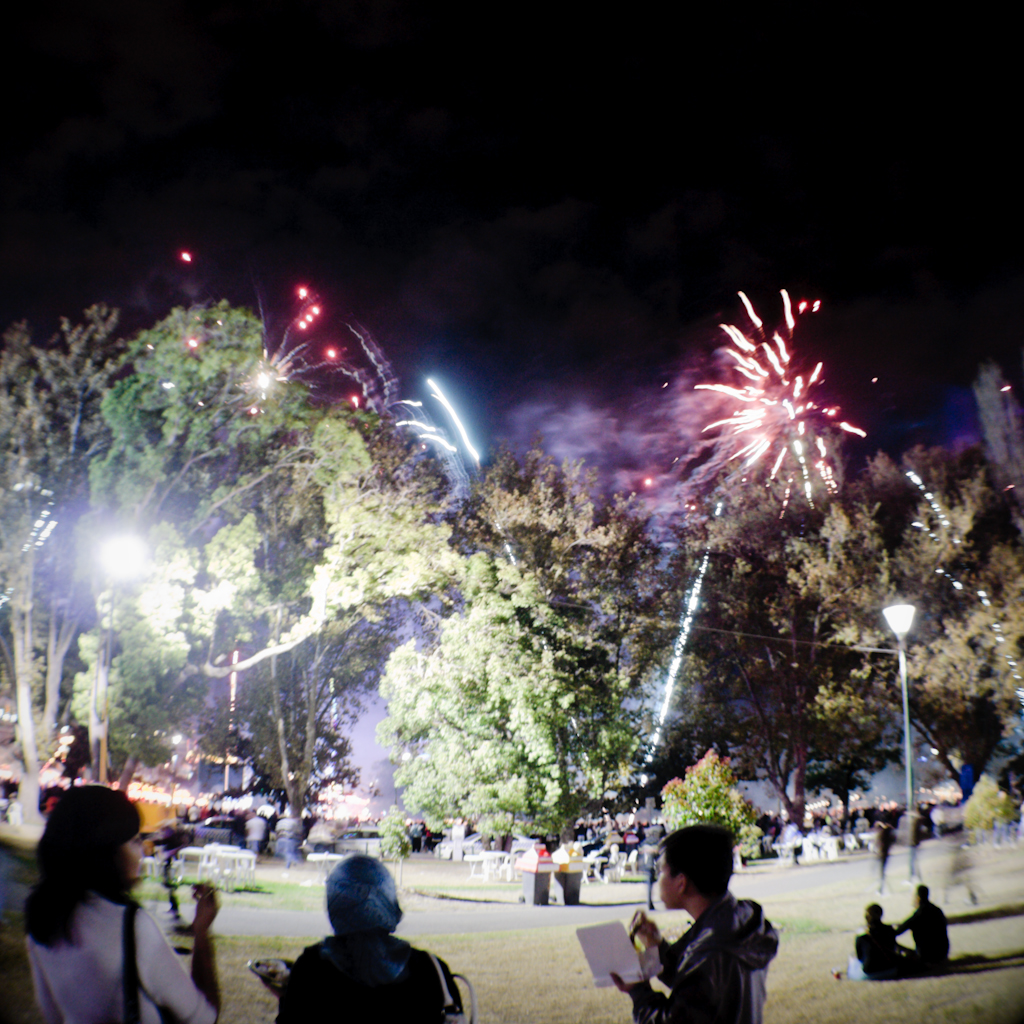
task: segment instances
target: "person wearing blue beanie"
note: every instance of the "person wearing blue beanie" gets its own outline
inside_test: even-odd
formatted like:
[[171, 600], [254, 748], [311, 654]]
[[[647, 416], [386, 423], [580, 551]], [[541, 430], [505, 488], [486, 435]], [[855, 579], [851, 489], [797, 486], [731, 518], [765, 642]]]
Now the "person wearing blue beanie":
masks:
[[[355, 854], [339, 863], [328, 878], [326, 888], [326, 909], [334, 934], [305, 949], [296, 962], [281, 997], [277, 1024], [306, 1024], [315, 1020], [319, 1024], [364, 1019], [410, 1022], [441, 1022], [444, 1018], [444, 997], [438, 972], [429, 954], [413, 947], [393, 934], [402, 918], [394, 880], [381, 861]], [[437, 958], [450, 994], [458, 1000], [458, 991], [446, 962]]]

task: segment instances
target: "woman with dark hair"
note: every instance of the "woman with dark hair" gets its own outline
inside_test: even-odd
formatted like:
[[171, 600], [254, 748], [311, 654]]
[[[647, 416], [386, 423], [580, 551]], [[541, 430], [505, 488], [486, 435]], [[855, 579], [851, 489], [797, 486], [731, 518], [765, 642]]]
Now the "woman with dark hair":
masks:
[[338, 864], [327, 880], [327, 912], [335, 935], [305, 949], [293, 967], [281, 1000], [277, 1024], [305, 1024], [343, 1020], [417, 1021], [442, 1022], [449, 998], [459, 1008], [459, 993], [446, 963], [392, 935], [402, 916], [393, 879], [383, 863], [372, 858], [354, 854]]
[[27, 946], [37, 999], [48, 1024], [161, 1024], [161, 1020], [182, 1024], [214, 1024], [219, 1012], [220, 1000], [209, 928], [218, 910], [214, 890], [197, 885], [191, 981], [154, 920], [131, 901], [130, 890], [138, 879], [142, 853], [139, 813], [123, 793], [95, 785], [70, 789], [52, 812], [36, 852], [41, 876], [26, 903]]

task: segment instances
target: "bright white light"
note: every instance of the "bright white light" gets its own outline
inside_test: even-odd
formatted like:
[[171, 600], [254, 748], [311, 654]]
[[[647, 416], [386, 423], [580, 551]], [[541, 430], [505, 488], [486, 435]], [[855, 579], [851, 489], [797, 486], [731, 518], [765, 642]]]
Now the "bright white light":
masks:
[[138, 575], [143, 571], [147, 557], [147, 550], [143, 541], [136, 536], [127, 535], [109, 539], [102, 544], [99, 553], [100, 562], [105, 572], [112, 578], [124, 580]]
[[896, 635], [901, 638], [907, 634], [911, 628], [916, 610], [914, 605], [900, 604], [884, 608], [883, 613], [889, 626]]
[[449, 413], [459, 432], [468, 451], [478, 466], [480, 463], [480, 457], [477, 451], [470, 443], [467, 433], [454, 409], [445, 397], [435, 382], [428, 378], [427, 383], [435, 392], [434, 397], [441, 402]]

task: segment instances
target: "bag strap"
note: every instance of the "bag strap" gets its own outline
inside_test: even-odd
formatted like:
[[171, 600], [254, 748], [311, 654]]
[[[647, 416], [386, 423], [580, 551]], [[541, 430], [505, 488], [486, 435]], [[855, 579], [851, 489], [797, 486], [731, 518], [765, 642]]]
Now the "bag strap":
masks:
[[[446, 1017], [453, 1017], [457, 1015], [464, 1015], [464, 1009], [460, 1000], [453, 997], [440, 962], [434, 954], [427, 952], [438, 975], [444, 999], [444, 1010]], [[475, 991], [469, 980], [462, 975], [454, 974], [452, 979], [460, 979], [466, 986], [470, 995], [470, 1013], [468, 1018], [464, 1018], [468, 1024], [476, 1024], [477, 1018], [477, 1003]]]
[[135, 929], [134, 924], [138, 905], [133, 901], [129, 901], [125, 908], [123, 924], [123, 982], [124, 1024], [141, 1024], [138, 988], [138, 976], [136, 958]]
[[444, 1009], [447, 1015], [447, 1013], [458, 1008], [456, 1002], [451, 993], [442, 968], [438, 959], [434, 954], [428, 952], [428, 955], [437, 973], [440, 982], [443, 998]]

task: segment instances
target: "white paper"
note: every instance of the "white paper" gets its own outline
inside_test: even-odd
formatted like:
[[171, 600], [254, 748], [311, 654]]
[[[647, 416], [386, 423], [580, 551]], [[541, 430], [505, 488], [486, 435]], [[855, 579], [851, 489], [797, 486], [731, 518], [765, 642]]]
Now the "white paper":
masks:
[[595, 987], [609, 987], [614, 984], [610, 976], [613, 971], [628, 983], [636, 983], [658, 972], [661, 963], [657, 958], [657, 949], [648, 950], [644, 955], [644, 965], [620, 920], [603, 924], [578, 928], [577, 935], [593, 976]]

